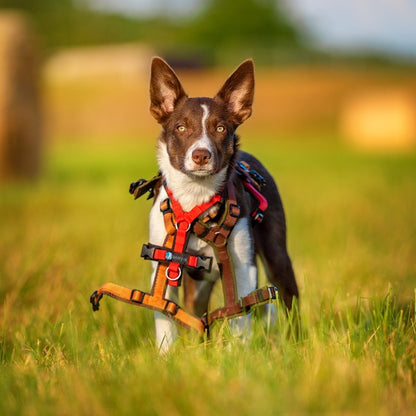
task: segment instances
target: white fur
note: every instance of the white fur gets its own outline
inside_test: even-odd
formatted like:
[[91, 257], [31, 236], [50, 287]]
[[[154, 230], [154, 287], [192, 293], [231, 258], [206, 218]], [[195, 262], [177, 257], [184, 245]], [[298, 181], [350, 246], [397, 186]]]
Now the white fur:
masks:
[[207, 134], [206, 125], [207, 120], [209, 116], [209, 110], [207, 105], [201, 103], [201, 106], [203, 113], [201, 121], [202, 133], [200, 139], [193, 143], [186, 152], [184, 166], [186, 170], [191, 171], [196, 171], [193, 173], [198, 175], [198, 170], [201, 167], [193, 161], [192, 155], [194, 150], [200, 148], [208, 150], [211, 154], [211, 158], [209, 162], [204, 166], [204, 170], [201, 172], [201, 176], [213, 171], [215, 166], [215, 157], [212, 146], [212, 143]]
[[[240, 218], [229, 237], [228, 244], [229, 252], [233, 262], [235, 277], [236, 281], [238, 298], [244, 297], [257, 288], [257, 268], [253, 261], [253, 243], [250, 236], [248, 218]], [[250, 329], [251, 319], [251, 314], [230, 319], [230, 327], [235, 334], [247, 337]]]
[[246, 296], [252, 291], [256, 289], [257, 283], [257, 268], [253, 261], [254, 249], [250, 234], [248, 218], [244, 217], [245, 218], [240, 218], [229, 236], [228, 244], [230, 256], [232, 257], [237, 287], [237, 293], [239, 298]]
[[202, 177], [192, 177], [174, 168], [171, 164], [165, 143], [160, 142], [158, 146], [158, 151], [157, 156], [160, 169], [165, 178], [169, 188], [172, 190], [174, 196], [180, 203], [184, 211], [189, 211], [195, 206], [207, 202], [220, 190], [226, 179], [227, 170], [226, 166], [216, 174]]
[[203, 111], [203, 114], [201, 122], [202, 128], [202, 137], [207, 137], [206, 130], [206, 122], [209, 116], [209, 110], [207, 105], [205, 104], [201, 104], [201, 107]]

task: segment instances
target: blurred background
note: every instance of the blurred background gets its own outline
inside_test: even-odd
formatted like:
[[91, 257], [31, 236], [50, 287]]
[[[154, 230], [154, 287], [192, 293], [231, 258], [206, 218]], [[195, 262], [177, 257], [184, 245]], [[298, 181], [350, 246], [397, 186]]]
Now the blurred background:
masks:
[[[302, 291], [319, 299], [324, 286], [331, 293], [385, 293], [390, 283], [406, 299], [412, 298], [416, 277], [415, 251], [416, 171], [416, 5], [413, 1], [367, 0], [153, 0], [0, 0], [0, 163], [2, 219], [1, 273], [5, 276], [0, 293], [6, 294], [16, 286], [20, 292], [50, 278], [49, 273], [64, 286], [85, 293], [105, 279], [137, 286], [137, 274], [148, 275], [150, 265], [130, 260], [138, 241], [147, 240], [146, 218], [150, 205], [140, 202], [132, 206], [127, 191], [129, 182], [157, 172], [154, 150], [159, 127], [149, 114], [148, 84], [151, 56], [159, 55], [165, 58], [178, 73], [189, 96], [213, 96], [234, 68], [243, 60], [252, 56], [256, 65], [256, 90], [253, 116], [240, 128], [243, 148], [259, 156], [277, 179], [287, 211], [290, 248]], [[83, 278], [74, 287], [74, 267]]]
[[[89, 414], [132, 414], [139, 409], [145, 414], [252, 414], [251, 409], [263, 414], [293, 414], [414, 414], [416, 369], [414, 328], [416, 267], [416, 1], [407, 0], [0, 0], [0, 407], [0, 415]], [[153, 312], [105, 299], [99, 313], [92, 313], [88, 296], [106, 281], [149, 291], [151, 264], [140, 258], [140, 246], [148, 241], [148, 215], [152, 201], [134, 201], [128, 193], [130, 182], [156, 175], [155, 143], [160, 128], [149, 114], [148, 88], [151, 56], [163, 56], [176, 70], [189, 96], [213, 96], [238, 64], [251, 56], [256, 62], [256, 87], [253, 114], [239, 129], [242, 149], [257, 155], [277, 181], [286, 213], [289, 249], [300, 290], [302, 322], [310, 338], [292, 345], [279, 323], [263, 341], [255, 340], [253, 347], [224, 349], [220, 339], [202, 350], [186, 344], [187, 359], [154, 360]], [[222, 303], [221, 288], [217, 285], [215, 302]], [[261, 269], [260, 284], [266, 283]]]
[[[32, 141], [46, 143], [62, 140], [128, 140], [157, 134], [157, 128], [148, 113], [148, 85], [150, 58], [160, 54], [179, 72], [190, 95], [213, 95], [227, 74], [244, 59], [253, 57], [257, 67], [257, 85], [254, 115], [243, 131], [258, 138], [294, 137], [301, 139], [324, 137], [332, 141], [343, 140], [353, 145], [374, 149], [414, 149], [416, 144], [415, 100], [416, 94], [416, 5], [409, 0], [397, 2], [369, 0], [363, 1], [216, 0], [160, 0], [156, 1], [134, 0], [1, 0], [0, 5], [0, 23], [2, 95], [0, 144], [15, 164], [36, 165], [36, 161], [19, 161], [6, 136], [21, 135], [14, 145], [34, 149]], [[31, 117], [32, 128], [25, 132], [24, 124], [19, 121]], [[29, 175], [40, 171], [35, 166], [25, 169]], [[11, 108], [18, 108], [17, 115]], [[17, 170], [26, 171], [21, 165]]]

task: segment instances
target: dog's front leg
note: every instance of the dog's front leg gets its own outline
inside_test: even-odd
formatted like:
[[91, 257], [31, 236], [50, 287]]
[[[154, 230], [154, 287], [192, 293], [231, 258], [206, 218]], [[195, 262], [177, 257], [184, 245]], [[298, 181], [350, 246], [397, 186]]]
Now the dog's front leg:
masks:
[[[176, 339], [177, 337], [177, 327], [175, 323], [172, 319], [160, 312], [154, 312], [155, 323], [156, 339], [157, 344], [159, 351], [163, 353], [167, 352]], [[166, 291], [165, 298], [178, 302], [178, 289], [173, 287], [169, 286]], [[157, 264], [154, 264], [152, 276], [152, 285], [155, 278], [157, 268]]]
[[[233, 263], [237, 289], [237, 295], [239, 299], [247, 295], [257, 288], [257, 268], [254, 259], [254, 241], [250, 229], [248, 218], [244, 217], [239, 220], [230, 235], [229, 240], [229, 250]], [[249, 333], [251, 320], [251, 314], [247, 314], [230, 320], [230, 326], [233, 333], [247, 337]]]
[[[162, 246], [166, 236], [166, 231], [163, 218], [163, 215], [160, 210], [160, 203], [168, 196], [162, 187], [160, 192], [151, 209], [149, 219], [149, 239], [151, 243], [160, 246]], [[161, 352], [166, 352], [176, 339], [177, 335], [177, 327], [173, 320], [160, 312], [154, 312], [155, 321], [156, 339], [157, 345]], [[173, 301], [178, 302], [178, 289], [170, 286], [168, 286], [164, 297]], [[158, 262], [152, 262], [153, 270], [151, 278], [151, 285], [153, 288], [153, 283], [156, 276], [158, 266]]]

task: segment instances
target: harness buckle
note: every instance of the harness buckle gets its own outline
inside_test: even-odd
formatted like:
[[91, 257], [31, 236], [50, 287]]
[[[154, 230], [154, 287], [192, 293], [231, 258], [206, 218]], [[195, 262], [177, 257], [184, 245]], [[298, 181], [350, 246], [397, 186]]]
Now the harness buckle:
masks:
[[204, 256], [200, 255], [201, 256], [197, 256], [197, 260], [196, 267], [198, 270], [202, 270], [211, 271], [212, 264], [213, 258], [208, 256]]
[[240, 214], [240, 208], [238, 204], [230, 203], [229, 206], [229, 215], [234, 218], [238, 218]]
[[176, 315], [179, 309], [179, 307], [175, 302], [168, 300], [167, 300], [165, 305], [164, 307], [164, 311], [168, 316], [173, 317]]
[[99, 309], [99, 303], [103, 296], [103, 294], [102, 293], [98, 293], [98, 291], [94, 291], [90, 297], [90, 302], [92, 305], [93, 312], [94, 311], [98, 311]]
[[269, 294], [269, 300], [273, 300], [277, 299], [278, 294], [277, 287], [273, 286], [269, 286], [267, 287]]
[[201, 322], [202, 322], [204, 326], [204, 330], [207, 337], [208, 339], [210, 336], [210, 327], [208, 319], [208, 313], [206, 312], [201, 318]]
[[263, 221], [264, 217], [264, 213], [259, 211], [260, 210], [256, 210], [252, 215], [253, 219], [256, 223], [261, 223]]
[[169, 198], [167, 198], [161, 202], [160, 207], [160, 212], [164, 214], [168, 212], [172, 212], [172, 210]]
[[143, 257], [145, 259], [150, 260], [154, 258], [154, 255], [155, 247], [154, 247], [149, 244], [143, 244], [142, 246], [141, 257]]
[[[130, 301], [134, 303], [141, 304], [142, 304], [145, 294], [145, 293], [141, 291], [136, 289], [132, 289], [130, 296]], [[137, 292], [141, 294], [140, 295], [139, 299], [134, 299], [134, 295], [136, 291]]]

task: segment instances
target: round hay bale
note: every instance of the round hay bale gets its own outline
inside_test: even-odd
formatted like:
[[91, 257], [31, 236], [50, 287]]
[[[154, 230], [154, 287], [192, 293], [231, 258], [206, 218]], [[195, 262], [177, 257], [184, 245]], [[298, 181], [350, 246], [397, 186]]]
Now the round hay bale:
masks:
[[41, 115], [40, 92], [40, 64], [33, 34], [25, 17], [17, 12], [2, 12], [0, 16], [0, 149], [0, 179], [27, 178], [33, 178], [39, 173], [41, 160]]
[[358, 93], [354, 96], [350, 97], [345, 103], [341, 111], [340, 124], [341, 133], [346, 140], [356, 146], [369, 149], [392, 150], [402, 150], [414, 148], [416, 145], [416, 108], [414, 98], [407, 91], [399, 89], [390, 89]]

